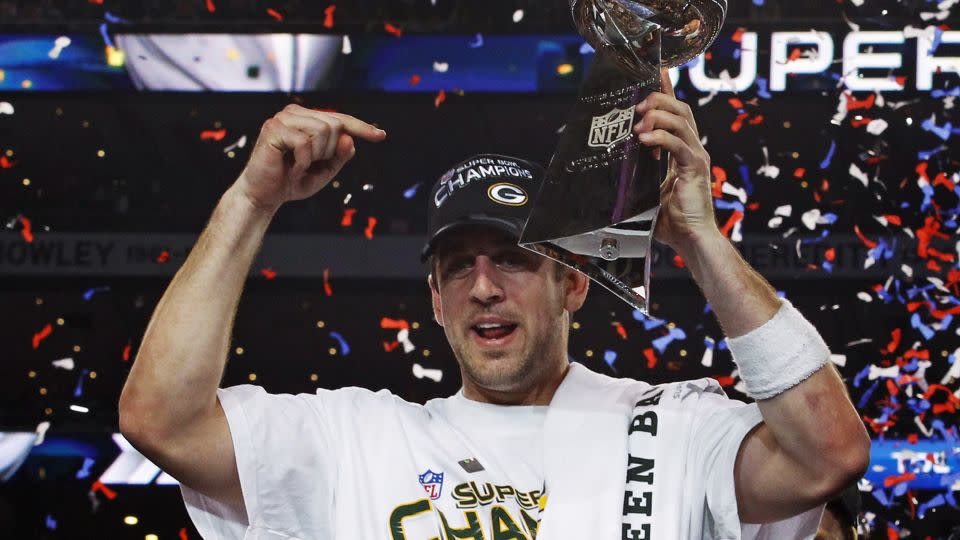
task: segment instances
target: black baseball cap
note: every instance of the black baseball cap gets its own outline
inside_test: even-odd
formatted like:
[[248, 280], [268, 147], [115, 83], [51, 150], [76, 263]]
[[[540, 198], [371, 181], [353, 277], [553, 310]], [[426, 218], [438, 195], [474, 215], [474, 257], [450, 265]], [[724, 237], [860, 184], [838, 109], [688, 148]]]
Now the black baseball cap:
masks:
[[456, 228], [472, 225], [485, 225], [499, 229], [519, 239], [528, 217], [533, 199], [538, 193], [545, 174], [544, 168], [537, 163], [514, 157], [497, 154], [479, 154], [462, 161], [443, 174], [430, 190], [428, 205], [428, 240], [421, 253], [421, 261], [425, 262], [434, 251], [440, 236]]

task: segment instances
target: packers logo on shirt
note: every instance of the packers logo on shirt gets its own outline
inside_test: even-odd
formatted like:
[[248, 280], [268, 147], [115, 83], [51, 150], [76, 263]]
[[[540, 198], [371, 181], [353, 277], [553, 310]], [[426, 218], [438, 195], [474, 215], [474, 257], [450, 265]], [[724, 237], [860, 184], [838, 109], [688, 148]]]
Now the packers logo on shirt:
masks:
[[502, 182], [491, 185], [488, 189], [487, 192], [489, 198], [497, 203], [512, 206], [522, 206], [527, 202], [528, 198], [526, 192], [518, 186], [511, 183]]

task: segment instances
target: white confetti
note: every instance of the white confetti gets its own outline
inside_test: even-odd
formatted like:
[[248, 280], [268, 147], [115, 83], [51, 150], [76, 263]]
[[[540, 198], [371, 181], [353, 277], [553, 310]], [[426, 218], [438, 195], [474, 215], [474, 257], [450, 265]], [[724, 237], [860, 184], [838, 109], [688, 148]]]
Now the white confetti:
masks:
[[872, 302], [873, 299], [871, 295], [866, 292], [862, 291], [861, 291], [857, 293], [857, 297], [861, 300], [865, 302]]
[[446, 62], [436, 62], [436, 60], [433, 64], [433, 71], [441, 73], [446, 73], [449, 68], [449, 64]]
[[846, 359], [847, 361], [846, 355], [838, 354], [831, 354], [830, 357], [831, 362], [837, 365], [842, 367], [846, 365]]
[[912, 277], [913, 275], [913, 268], [906, 264], [901, 265], [901, 271], [908, 277]]
[[524, 11], [521, 9], [519, 9], [514, 12], [513, 17], [513, 21], [514, 23], [518, 23], [522, 20], [524, 16]]
[[58, 59], [63, 49], [70, 45], [71, 41], [69, 37], [65, 36], [61, 36], [56, 39], [54, 44], [54, 48], [48, 52], [48, 56], [52, 59]]
[[721, 189], [723, 193], [736, 196], [743, 203], [747, 203], [747, 194], [744, 188], [738, 188], [734, 186], [728, 182], [724, 182]]
[[351, 42], [348, 35], [344, 35], [343, 38], [341, 53], [345, 55], [348, 55], [352, 53], [352, 49]]
[[426, 369], [416, 362], [412, 368], [414, 376], [419, 379], [428, 378], [436, 382], [440, 382], [442, 379], [442, 371], [437, 369]]
[[81, 413], [87, 413], [89, 412], [89, 408], [73, 404], [71, 404], [69, 408], [73, 411]]
[[58, 360], [53, 361], [52, 364], [55, 367], [67, 370], [74, 370], [75, 366], [73, 358], [68, 357]]
[[34, 443], [34, 447], [43, 444], [46, 432], [47, 432], [51, 425], [49, 421], [45, 421], [38, 424], [36, 429], [37, 437]]
[[0, 103], [0, 114], [4, 114], [13, 115], [14, 113], [14, 106], [9, 102], [4, 101]]
[[874, 135], [880, 135], [888, 128], [888, 124], [885, 120], [881, 119], [874, 119], [869, 122], [866, 128], [867, 132]]
[[228, 153], [233, 150], [237, 148], [241, 148], [245, 147], [247, 140], [246, 135], [242, 135], [236, 142], [224, 149], [224, 153]]
[[801, 217], [801, 220], [806, 227], [811, 230], [814, 230], [821, 217], [821, 213], [819, 209], [814, 208], [804, 213]]
[[409, 329], [404, 328], [404, 329], [399, 330], [397, 340], [403, 344], [404, 352], [409, 353], [416, 349], [415, 348], [414, 344], [410, 341], [409, 336]]
[[778, 207], [774, 211], [774, 215], [777, 216], [790, 217], [792, 214], [792, 205], [783, 205]]
[[868, 185], [869, 179], [866, 173], [861, 171], [854, 163], [850, 163], [849, 174], [853, 177], [859, 180], [865, 188]]

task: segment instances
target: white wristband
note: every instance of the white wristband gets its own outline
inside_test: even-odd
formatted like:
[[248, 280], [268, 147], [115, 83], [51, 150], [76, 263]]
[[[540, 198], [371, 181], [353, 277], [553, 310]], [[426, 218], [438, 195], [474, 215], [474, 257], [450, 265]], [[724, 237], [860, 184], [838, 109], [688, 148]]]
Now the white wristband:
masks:
[[773, 317], [763, 325], [740, 337], [728, 338], [727, 342], [749, 396], [758, 400], [771, 398], [795, 386], [823, 367], [829, 361], [830, 350], [814, 326], [786, 299], [782, 299], [781, 307]]

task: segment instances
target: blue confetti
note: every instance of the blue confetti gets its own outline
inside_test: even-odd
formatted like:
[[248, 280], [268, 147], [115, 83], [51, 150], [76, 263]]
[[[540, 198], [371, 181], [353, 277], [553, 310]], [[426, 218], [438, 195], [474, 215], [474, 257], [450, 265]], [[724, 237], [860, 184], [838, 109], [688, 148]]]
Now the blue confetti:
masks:
[[330, 336], [338, 341], [341, 349], [341, 354], [345, 356], [350, 354], [350, 348], [345, 340], [339, 333], [331, 331]]
[[758, 90], [757, 94], [761, 97], [765, 99], [771, 99], [772, 95], [769, 93], [768, 86], [768, 80], [765, 78], [758, 78], [757, 80]]
[[52, 515], [48, 514], [47, 514], [45, 518], [45, 526], [50, 530], [56, 530], [57, 526], [57, 522], [53, 517]]
[[579, 52], [581, 54], [593, 54], [595, 51], [589, 43], [585, 42], [580, 46]]
[[670, 329], [668, 334], [655, 339], [652, 342], [652, 346], [661, 354], [663, 354], [665, 350], [673, 341], [686, 339], [686, 334], [680, 327], [675, 327]]
[[76, 479], [84, 479], [90, 476], [90, 467], [95, 464], [95, 460], [88, 457], [84, 457], [84, 462], [80, 470], [76, 474]]
[[99, 30], [101, 35], [106, 45], [112, 48], [116, 48], [109, 35], [107, 27], [107, 23], [100, 23]]
[[474, 41], [469, 43], [470, 48], [478, 48], [483, 46], [484, 44], [484, 39], [481, 33], [477, 33]]
[[743, 181], [744, 188], [748, 196], [753, 195], [754, 187], [750, 179], [750, 171], [749, 167], [745, 164], [740, 164], [739, 169], [740, 175]]
[[606, 350], [604, 354], [604, 360], [610, 367], [615, 369], [613, 364], [616, 360], [618, 356], [616, 352], [612, 350]]
[[413, 198], [422, 184], [422, 182], [416, 184], [409, 188], [404, 191], [404, 198], [409, 199]]
[[102, 287], [92, 288], [84, 292], [83, 297], [85, 301], [89, 301], [96, 293], [101, 292], [106, 292], [110, 290], [109, 286]]
[[820, 169], [827, 169], [831, 162], [835, 152], [836, 148], [836, 142], [835, 140], [831, 142], [831, 145], [826, 157], [820, 164]]
[[943, 494], [938, 494], [931, 499], [925, 503], [921, 504], [918, 509], [918, 518], [923, 519], [926, 512], [929, 508], [931, 508], [943, 505], [945, 502], [945, 498]]
[[74, 392], [74, 397], [77, 398], [81, 397], [82, 393], [82, 388], [84, 380], [89, 371], [88, 369], [83, 369], [81, 374], [80, 374], [78, 382]]
[[948, 122], [943, 126], [937, 126], [932, 116], [922, 122], [921, 126], [923, 130], [930, 132], [945, 141], [949, 139], [953, 131], [952, 123]]

